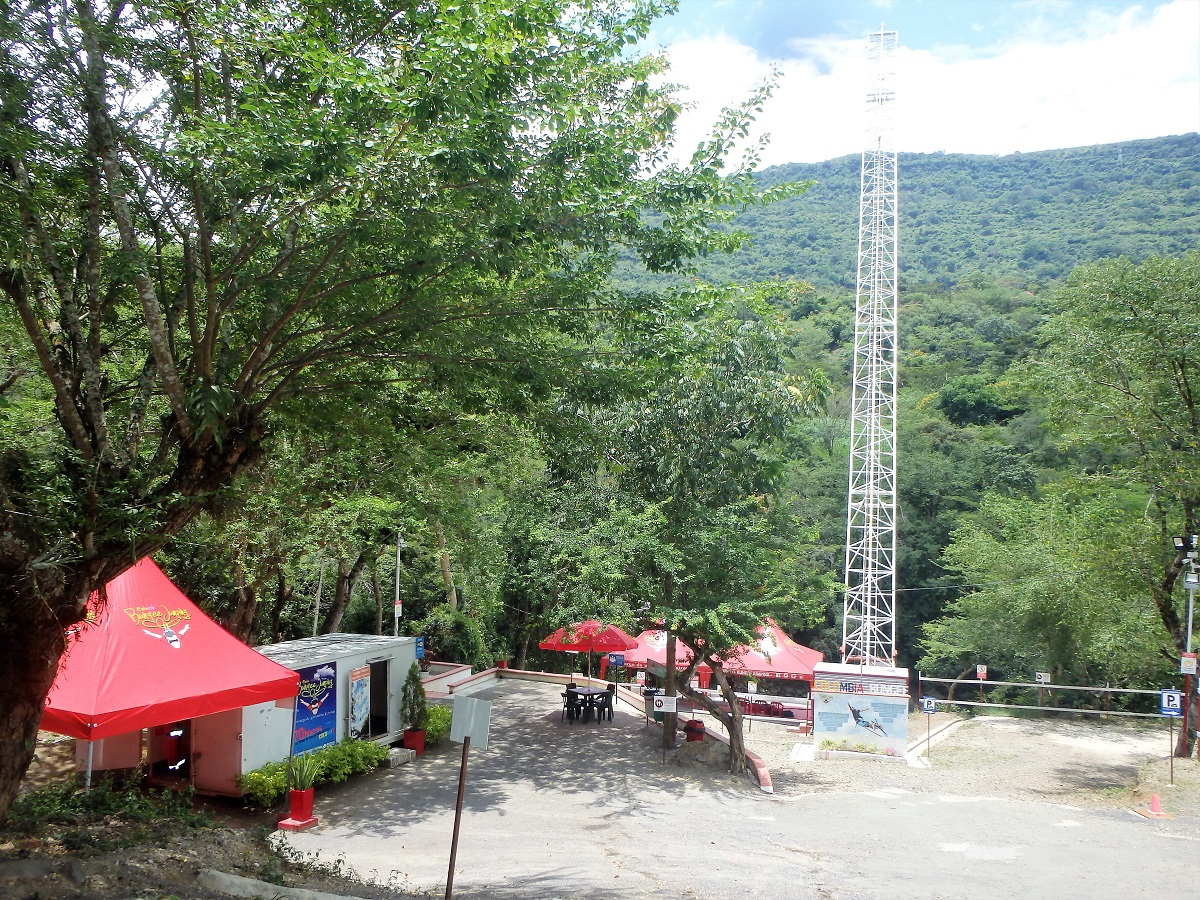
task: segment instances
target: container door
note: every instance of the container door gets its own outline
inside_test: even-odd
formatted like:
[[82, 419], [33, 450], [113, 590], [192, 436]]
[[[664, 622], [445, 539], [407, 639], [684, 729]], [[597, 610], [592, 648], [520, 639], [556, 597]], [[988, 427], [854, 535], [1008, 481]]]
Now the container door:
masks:
[[192, 784], [198, 792], [228, 796], [240, 796], [237, 782], [241, 772], [242, 750], [242, 709], [238, 708], [224, 712], [192, 719]]
[[378, 738], [390, 734], [389, 712], [391, 696], [390, 683], [390, 658], [371, 662], [370, 738]]

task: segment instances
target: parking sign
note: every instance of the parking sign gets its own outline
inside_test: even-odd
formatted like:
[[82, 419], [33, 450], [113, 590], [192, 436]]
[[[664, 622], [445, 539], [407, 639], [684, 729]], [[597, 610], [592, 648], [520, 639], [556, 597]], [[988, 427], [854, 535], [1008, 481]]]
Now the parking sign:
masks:
[[1168, 717], [1182, 717], [1183, 711], [1183, 695], [1181, 691], [1173, 690], [1162, 690], [1160, 697], [1160, 715]]
[[922, 712], [926, 714], [932, 714], [936, 713], [936, 702], [935, 698], [929, 697], [921, 697], [921, 704]]

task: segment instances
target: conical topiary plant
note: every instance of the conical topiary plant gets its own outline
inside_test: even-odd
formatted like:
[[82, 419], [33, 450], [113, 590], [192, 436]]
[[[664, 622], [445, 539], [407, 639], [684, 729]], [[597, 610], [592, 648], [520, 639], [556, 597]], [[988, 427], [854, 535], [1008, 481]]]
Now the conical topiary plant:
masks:
[[426, 694], [420, 675], [420, 670], [417, 663], [413, 662], [408, 672], [402, 689], [401, 702], [401, 716], [406, 730], [425, 731], [428, 724], [428, 706]]

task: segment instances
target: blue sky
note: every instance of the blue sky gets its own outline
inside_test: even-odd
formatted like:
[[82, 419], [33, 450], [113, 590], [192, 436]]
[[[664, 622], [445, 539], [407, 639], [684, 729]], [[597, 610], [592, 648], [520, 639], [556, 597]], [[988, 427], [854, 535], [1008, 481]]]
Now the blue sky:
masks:
[[1200, 131], [1200, 0], [1147, 0], [1138, 4], [1116, 0], [681, 0], [679, 13], [656, 24], [649, 47], [665, 50], [672, 65], [672, 80], [684, 85], [691, 109], [681, 124], [680, 155], [702, 137], [722, 106], [739, 101], [775, 67], [782, 71], [781, 85], [760, 118], [760, 128], [773, 136], [762, 163], [813, 162], [862, 150], [864, 100], [868, 79], [864, 36], [882, 25], [899, 33], [900, 48], [896, 58], [896, 147], [911, 152], [1012, 153]]

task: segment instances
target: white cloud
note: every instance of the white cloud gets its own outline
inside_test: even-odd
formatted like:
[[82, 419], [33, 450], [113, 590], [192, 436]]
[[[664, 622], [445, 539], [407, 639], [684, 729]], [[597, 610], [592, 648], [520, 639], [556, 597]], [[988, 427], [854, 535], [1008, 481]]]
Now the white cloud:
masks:
[[[1136, 6], [1119, 15], [1097, 13], [1081, 23], [1072, 36], [1054, 37], [1033, 17], [1023, 24], [1018, 38], [997, 42], [987, 55], [967, 52], [962, 45], [917, 52], [900, 47], [896, 62], [896, 147], [909, 152], [1007, 153], [1086, 145], [1200, 131], [1200, 2], [1177, 0], [1148, 13]], [[815, 39], [793, 42], [791, 58], [776, 63], [784, 80], [759, 119], [760, 129], [773, 135], [762, 164], [817, 161], [859, 152], [863, 146], [868, 69], [865, 40]], [[668, 48], [673, 81], [690, 86], [683, 97], [694, 107], [682, 118], [678, 146], [682, 157], [703, 137], [721, 107], [741, 101], [769, 72], [773, 63], [724, 34], [676, 43]]]

